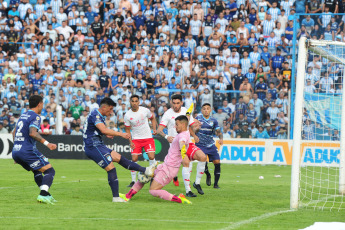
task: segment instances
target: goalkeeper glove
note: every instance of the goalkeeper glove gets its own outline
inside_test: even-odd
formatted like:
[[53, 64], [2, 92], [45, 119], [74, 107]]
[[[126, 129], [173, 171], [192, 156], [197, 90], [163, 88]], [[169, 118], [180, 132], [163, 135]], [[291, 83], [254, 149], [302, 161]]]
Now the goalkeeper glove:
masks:
[[181, 150], [181, 155], [183, 160], [184, 159], [186, 155], [187, 149], [186, 151], [186, 147], [184, 144]]

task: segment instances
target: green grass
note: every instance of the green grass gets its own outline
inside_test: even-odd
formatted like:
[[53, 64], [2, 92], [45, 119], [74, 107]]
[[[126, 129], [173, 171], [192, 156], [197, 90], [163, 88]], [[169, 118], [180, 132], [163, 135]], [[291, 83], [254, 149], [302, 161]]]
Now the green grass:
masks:
[[[293, 212], [285, 212], [271, 216], [269, 213], [289, 210], [290, 172], [290, 167], [237, 165], [222, 165], [222, 171], [219, 191], [205, 185], [205, 178], [201, 179], [205, 195], [192, 198], [193, 205], [189, 206], [166, 201], [153, 197], [149, 194], [147, 185], [128, 203], [112, 203], [111, 191], [107, 183], [107, 174], [93, 162], [86, 160], [50, 160], [56, 171], [54, 183], [50, 191], [59, 202], [55, 206], [40, 204], [35, 201], [39, 191], [33, 180], [32, 173], [27, 172], [18, 165], [14, 165], [12, 160], [0, 160], [0, 229], [122, 229], [273, 229], [297, 229], [309, 226], [316, 222], [345, 221], [345, 215], [343, 211], [316, 211], [312, 209], [303, 209]], [[125, 193], [129, 190], [125, 187], [130, 181], [130, 172], [117, 165], [120, 187], [120, 192]], [[170, 183], [165, 189], [171, 193], [178, 194], [185, 191], [183, 185], [175, 187]], [[191, 181], [195, 179], [195, 169], [192, 174]], [[257, 178], [262, 175], [265, 179], [261, 180]], [[273, 177], [281, 174], [281, 178]], [[213, 164], [209, 167], [213, 170]]]

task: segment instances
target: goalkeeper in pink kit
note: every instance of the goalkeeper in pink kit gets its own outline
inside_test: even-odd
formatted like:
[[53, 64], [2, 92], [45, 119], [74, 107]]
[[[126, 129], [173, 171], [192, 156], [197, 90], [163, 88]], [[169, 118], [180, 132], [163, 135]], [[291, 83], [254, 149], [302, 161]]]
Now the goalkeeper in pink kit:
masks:
[[[178, 173], [182, 160], [186, 155], [187, 150], [189, 146], [190, 140], [190, 134], [188, 130], [188, 124], [189, 122], [187, 116], [182, 115], [175, 118], [176, 124], [176, 130], [178, 134], [174, 139], [170, 147], [167, 155], [164, 160], [164, 163], [159, 165], [155, 171], [153, 179], [149, 191], [151, 195], [158, 197], [162, 199], [174, 202], [188, 204], [192, 204], [182, 193], [178, 196], [172, 194], [161, 188], [169, 184]], [[128, 201], [137, 193], [143, 188], [144, 184], [137, 181], [133, 186], [130, 191], [126, 194], [120, 194], [120, 197], [127, 201]]]

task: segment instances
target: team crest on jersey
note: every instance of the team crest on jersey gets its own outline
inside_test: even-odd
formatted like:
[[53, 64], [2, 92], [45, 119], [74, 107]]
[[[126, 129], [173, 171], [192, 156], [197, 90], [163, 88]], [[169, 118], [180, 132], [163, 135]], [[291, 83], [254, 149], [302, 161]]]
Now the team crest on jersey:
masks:
[[213, 126], [214, 123], [212, 122], [208, 123], [211, 125], [209, 126]]
[[36, 119], [37, 120], [41, 119], [37, 116]]
[[107, 158], [107, 160], [111, 162], [112, 161], [112, 157], [108, 155]]
[[96, 117], [98, 120], [100, 118], [98, 114]]

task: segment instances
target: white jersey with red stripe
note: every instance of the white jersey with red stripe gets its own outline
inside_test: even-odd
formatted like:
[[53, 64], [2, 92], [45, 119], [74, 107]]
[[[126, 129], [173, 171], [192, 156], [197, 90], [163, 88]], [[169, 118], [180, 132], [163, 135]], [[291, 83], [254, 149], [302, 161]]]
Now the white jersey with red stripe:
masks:
[[[177, 113], [171, 108], [165, 112], [161, 120], [160, 124], [168, 129], [168, 136], [170, 136], [175, 137], [177, 134], [175, 123], [175, 118], [176, 118], [181, 115], [186, 115], [187, 109], [188, 108], [182, 107], [179, 113]], [[194, 120], [192, 116], [191, 116], [189, 120], [189, 126], [193, 125], [194, 124]]]
[[145, 139], [152, 138], [152, 135], [150, 127], [148, 121], [148, 119], [152, 118], [153, 116], [149, 109], [145, 108], [146, 107], [139, 106], [139, 108], [137, 112], [133, 112], [131, 109], [125, 114], [124, 118], [124, 122], [126, 127], [131, 127], [132, 131], [132, 138], [133, 140], [138, 139]]

